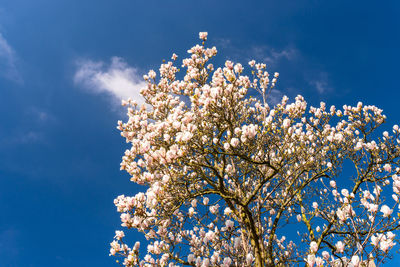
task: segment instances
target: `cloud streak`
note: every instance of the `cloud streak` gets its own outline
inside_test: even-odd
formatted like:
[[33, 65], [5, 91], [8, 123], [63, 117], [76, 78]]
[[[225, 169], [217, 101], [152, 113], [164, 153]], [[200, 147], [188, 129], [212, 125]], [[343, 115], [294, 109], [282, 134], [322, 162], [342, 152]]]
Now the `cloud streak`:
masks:
[[299, 53], [296, 49], [292, 47], [288, 47], [286, 48], [281, 50], [277, 50], [273, 48], [266, 46], [253, 46], [251, 52], [252, 56], [263, 61], [265, 63], [273, 64], [277, 64], [283, 59], [290, 61], [295, 59], [295, 58], [299, 56]]
[[[287, 88], [295, 88], [300, 86], [307, 87], [321, 95], [331, 92], [333, 90], [330, 84], [330, 81], [328, 73], [315, 67], [315, 63], [306, 56], [298, 49], [292, 46], [288, 46], [283, 49], [277, 49], [266, 46], [253, 46], [251, 50], [252, 56], [261, 62], [267, 63], [267, 67], [278, 68], [285, 70], [285, 72], [295, 75], [298, 79], [294, 81], [298, 84], [288, 84]], [[319, 68], [323, 68], [320, 65]]]
[[329, 89], [330, 91], [330, 89], [327, 82], [323, 80], [313, 80], [315, 81], [310, 81], [310, 84], [315, 87], [317, 91], [321, 94], [326, 93]]
[[309, 80], [309, 84], [317, 90], [319, 94], [324, 94], [328, 92], [332, 91], [332, 89], [329, 84], [328, 74], [324, 72], [320, 72], [318, 76], [314, 79]]
[[77, 61], [77, 70], [74, 76], [74, 82], [79, 85], [83, 86], [94, 93], [107, 93], [113, 96], [114, 99], [119, 100], [131, 98], [139, 103], [145, 102], [139, 92], [141, 88], [146, 87], [146, 84], [138, 73], [137, 69], [129, 66], [124, 60], [118, 57], [111, 57], [111, 63], [107, 65], [107, 64], [101, 61], [83, 60]]
[[14, 50], [0, 32], [0, 75], [6, 78], [14, 81], [20, 83], [22, 82], [22, 79], [16, 65], [17, 58], [16, 54]]

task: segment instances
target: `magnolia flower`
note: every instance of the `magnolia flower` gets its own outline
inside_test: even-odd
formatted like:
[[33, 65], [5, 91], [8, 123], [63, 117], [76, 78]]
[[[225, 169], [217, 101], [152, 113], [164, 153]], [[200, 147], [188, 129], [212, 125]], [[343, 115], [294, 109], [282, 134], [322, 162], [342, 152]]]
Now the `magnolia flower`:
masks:
[[330, 255], [329, 252], [325, 251], [324, 252], [323, 250], [322, 255], [325, 260], [329, 260]]
[[228, 143], [224, 143], [224, 148], [225, 150], [229, 150], [230, 146], [230, 144]]
[[339, 241], [338, 241], [335, 246], [336, 248], [336, 252], [339, 253], [343, 253], [344, 251], [345, 246], [344, 246], [343, 242]]
[[368, 207], [368, 211], [372, 213], [376, 213], [378, 210], [378, 208], [379, 206], [375, 204], [369, 204]]
[[251, 265], [252, 261], [253, 263], [254, 258], [253, 254], [249, 253], [248, 253], [246, 257], [246, 261], [247, 265]]
[[360, 142], [357, 142], [356, 147], [355, 145], [354, 150], [358, 151], [358, 150], [362, 149], [362, 146], [363, 148], [362, 142], [358, 141]]
[[223, 266], [228, 267], [229, 267], [232, 261], [230, 257], [225, 257], [223, 261]]
[[324, 260], [320, 257], [316, 257], [315, 261], [316, 265], [316, 266], [320, 267], [318, 266], [323, 266], [324, 262]]
[[386, 172], [391, 172], [391, 165], [389, 164], [385, 164], [384, 167], [383, 167]]
[[316, 242], [314, 241], [313, 240], [310, 244], [310, 249], [311, 253], [315, 253], [314, 254], [317, 252], [318, 248], [318, 246]]
[[387, 138], [389, 137], [389, 133], [386, 131], [384, 131], [383, 134], [384, 137]]
[[230, 220], [227, 220], [225, 223], [225, 224], [227, 228], [228, 229], [232, 229], [234, 225], [234, 222]]
[[354, 266], [354, 267], [358, 267], [360, 262], [360, 260], [358, 256], [356, 255], [354, 255], [353, 257], [352, 255], [351, 262]]
[[342, 195], [346, 197], [350, 196], [349, 195], [349, 191], [346, 189], [342, 189], [341, 192]]
[[207, 38], [208, 33], [206, 32], [200, 32], [199, 34], [199, 38], [204, 41], [208, 39]]
[[125, 235], [123, 231], [115, 231], [115, 238], [119, 239], [119, 240], [123, 238]]
[[206, 259], [203, 260], [202, 263], [201, 267], [206, 267], [210, 266], [210, 260], [206, 258]]
[[189, 218], [190, 217], [192, 217], [195, 213], [196, 215], [196, 213], [193, 207], [190, 207], [188, 211]]
[[195, 256], [193, 254], [189, 254], [187, 258], [187, 259], [189, 263], [193, 263], [195, 260]]
[[232, 138], [230, 142], [230, 145], [235, 148], [236, 147], [239, 145], [239, 139], [237, 138]]
[[232, 210], [228, 207], [227, 206], [224, 210], [224, 215], [229, 216], [232, 212]]
[[383, 214], [384, 217], [388, 217], [392, 214], [393, 210], [388, 207], [387, 205], [383, 205], [380, 210]]
[[282, 127], [284, 128], [288, 128], [290, 125], [290, 119], [287, 118], [283, 120]]
[[148, 77], [151, 79], [155, 79], [156, 75], [156, 72], [154, 70], [150, 70], [148, 73]]
[[237, 64], [235, 64], [234, 68], [235, 72], [240, 74], [243, 70], [243, 68], [241, 64], [239, 63]]
[[315, 262], [316, 259], [314, 254], [309, 254], [311, 255], [308, 255], [306, 260], [307, 264], [307, 266], [312, 267], [314, 266]]
[[212, 214], [214, 214], [218, 212], [218, 207], [220, 206], [217, 205], [213, 205], [212, 207], [211, 205], [209, 209]]

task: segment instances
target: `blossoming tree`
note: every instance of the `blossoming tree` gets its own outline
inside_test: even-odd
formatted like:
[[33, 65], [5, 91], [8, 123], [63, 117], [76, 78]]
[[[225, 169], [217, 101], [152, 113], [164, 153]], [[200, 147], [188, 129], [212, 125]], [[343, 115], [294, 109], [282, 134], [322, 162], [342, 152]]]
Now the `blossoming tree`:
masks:
[[145, 186], [147, 190], [132, 196], [119, 196], [115, 201], [123, 227], [136, 229], [144, 234], [148, 241], [147, 248], [140, 248], [139, 242], [131, 246], [124, 243], [124, 231], [116, 231], [115, 239], [111, 244], [110, 254], [123, 258], [119, 263], [128, 266], [305, 266], [344, 266], [350, 262], [356, 267], [372, 261], [377, 263], [387, 259], [395, 240], [395, 232], [399, 228], [398, 197], [400, 193], [399, 138], [400, 128], [395, 125], [391, 134], [376, 129], [386, 121], [381, 109], [359, 103], [355, 107], [345, 106], [341, 109], [329, 108], [322, 102], [319, 107], [309, 107], [302, 96], [297, 96], [292, 104], [286, 96], [275, 106], [269, 106], [267, 98], [278, 77], [278, 72], [271, 77], [264, 65], [249, 61], [251, 71], [247, 77], [242, 65], [227, 61], [223, 68], [216, 68], [209, 62], [217, 53], [216, 48], [205, 48], [207, 33], [200, 33], [201, 45], [197, 45], [188, 50], [190, 57], [183, 59], [184, 74], [176, 67], [177, 57], [174, 53], [171, 61], [161, 65], [158, 77], [153, 70], [143, 77], [148, 85], [140, 91], [146, 103], [140, 106], [131, 99], [122, 103], [128, 106], [128, 122], [118, 122], [118, 128], [130, 147], [123, 157], [121, 168], [130, 174], [132, 182]]

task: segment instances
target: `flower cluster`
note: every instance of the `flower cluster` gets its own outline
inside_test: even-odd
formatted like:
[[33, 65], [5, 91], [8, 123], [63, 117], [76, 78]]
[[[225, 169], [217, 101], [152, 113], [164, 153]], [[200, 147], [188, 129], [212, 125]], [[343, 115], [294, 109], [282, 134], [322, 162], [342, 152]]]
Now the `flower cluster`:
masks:
[[[140, 106], [130, 99], [122, 103], [127, 106], [128, 122], [118, 121], [118, 127], [129, 146], [122, 159], [121, 168], [129, 173], [132, 182], [145, 186], [146, 190], [133, 196], [118, 196], [114, 202], [121, 215], [121, 227], [133, 228], [144, 234], [148, 242], [147, 248], [140, 250], [138, 242], [131, 248], [123, 242], [124, 232], [117, 231], [109, 254], [123, 257], [124, 266], [289, 266], [303, 262], [311, 266], [322, 266], [347, 259], [356, 266], [372, 258], [377, 262], [384, 260], [395, 243], [395, 233], [399, 226], [398, 208], [400, 189], [400, 165], [399, 126], [394, 126], [391, 135], [385, 130], [380, 138], [376, 131], [387, 119], [379, 108], [361, 103], [340, 109], [321, 102], [318, 107], [310, 107], [300, 94], [291, 104], [286, 96], [274, 107], [268, 105], [269, 93], [276, 85], [279, 74], [270, 75], [265, 64], [249, 61], [250, 72], [238, 63], [226, 61], [223, 67], [217, 68], [210, 62], [217, 54], [216, 47], [206, 48], [207, 33], [201, 32], [199, 36], [203, 43], [188, 50], [189, 56], [182, 60], [183, 75], [176, 66], [178, 55], [172, 54], [172, 60], [161, 65], [158, 76], [152, 69], [144, 78], [148, 85], [140, 91], [146, 103]], [[292, 234], [293, 228], [298, 229], [298, 235]], [[259, 98], [250, 97], [259, 91]]]

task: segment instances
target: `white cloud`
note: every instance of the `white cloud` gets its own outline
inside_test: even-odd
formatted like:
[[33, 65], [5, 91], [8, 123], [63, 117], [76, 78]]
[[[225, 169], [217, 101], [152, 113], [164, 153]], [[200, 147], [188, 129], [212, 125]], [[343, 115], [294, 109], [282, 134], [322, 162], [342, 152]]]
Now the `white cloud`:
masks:
[[288, 60], [292, 60], [297, 54], [296, 50], [292, 48], [288, 48], [280, 51], [270, 50], [270, 55], [265, 58], [266, 62], [274, 62], [283, 58], [285, 58]]
[[321, 94], [327, 91], [327, 83], [324, 81], [311, 81], [310, 84], [314, 86], [320, 94]]
[[21, 83], [22, 81], [20, 74], [17, 69], [16, 63], [17, 59], [16, 54], [14, 50], [0, 32], [0, 75], [16, 82]]
[[326, 93], [332, 90], [333, 89], [329, 86], [328, 77], [327, 73], [323, 72], [321, 72], [320, 74], [319, 72], [319, 77], [317, 79], [313, 79], [309, 81], [309, 84], [315, 88], [320, 94]]
[[1, 56], [5, 58], [11, 58], [13, 56], [14, 52], [13, 50], [5, 39], [0, 32], [0, 56]]
[[107, 66], [104, 62], [100, 61], [97, 62], [89, 60], [80, 60], [77, 62], [78, 68], [74, 76], [74, 80], [76, 84], [80, 84], [95, 93], [110, 93], [115, 99], [119, 100], [131, 98], [139, 103], [145, 102], [139, 92], [141, 88], [146, 87], [146, 84], [138, 73], [138, 70], [130, 66], [122, 59], [118, 57], [113, 57], [110, 64]]
[[28, 130], [22, 129], [24, 130], [15, 133], [9, 136], [0, 136], [0, 145], [5, 147], [9, 147], [22, 145], [31, 144], [41, 144], [46, 142], [45, 136], [43, 132], [39, 131], [32, 130]]
[[254, 46], [251, 51], [252, 56], [258, 59], [262, 60], [262, 62], [272, 64], [278, 64], [279, 61], [283, 59], [289, 60], [293, 60], [297, 55], [298, 57], [298, 52], [295, 48], [289, 47], [281, 50], [277, 50], [273, 48], [266, 46]]
[[[267, 46], [254, 46], [251, 51], [254, 58], [262, 62], [266, 63], [269, 68], [277, 69], [280, 73], [279, 68], [286, 70], [286, 73], [295, 73], [303, 76], [304, 82], [314, 91], [316, 91], [320, 94], [325, 94], [333, 90], [330, 84], [330, 80], [327, 72], [315, 68], [312, 61], [303, 54], [295, 47], [289, 46], [281, 50], [272, 48]], [[294, 84], [289, 84], [289, 88], [294, 88]]]
[[29, 119], [34, 121], [40, 124], [47, 123], [53, 123], [57, 121], [56, 118], [53, 114], [48, 111], [47, 111], [40, 107], [35, 106], [29, 107], [26, 112], [28, 113], [26, 114], [29, 115]]
[[24, 144], [36, 143], [41, 141], [44, 139], [43, 134], [44, 133], [34, 131], [30, 131], [25, 134], [22, 135], [22, 133], [18, 138], [18, 140], [16, 140], [17, 143]]
[[232, 43], [230, 39], [222, 38], [215, 38], [214, 41], [217, 48], [221, 48], [224, 49], [228, 48], [232, 48]]
[[283, 96], [284, 96], [283, 92], [280, 91], [276, 89], [272, 89], [268, 96], [267, 97], [267, 103], [272, 106], [274, 106], [281, 102]]

